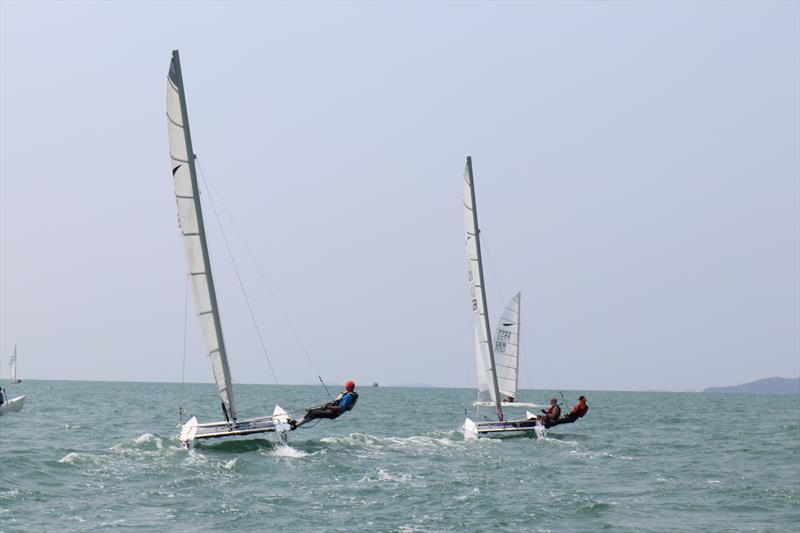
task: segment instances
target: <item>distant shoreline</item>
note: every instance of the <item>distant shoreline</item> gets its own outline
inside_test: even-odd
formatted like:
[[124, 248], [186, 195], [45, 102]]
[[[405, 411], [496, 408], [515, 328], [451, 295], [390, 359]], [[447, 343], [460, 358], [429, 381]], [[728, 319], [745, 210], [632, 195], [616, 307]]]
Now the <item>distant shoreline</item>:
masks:
[[800, 394], [800, 378], [784, 378], [772, 377], [758, 380], [738, 385], [706, 388], [703, 392], [708, 393], [753, 394], [769, 394], [792, 395]]
[[[710, 387], [703, 390], [629, 389], [590, 389], [568, 388], [562, 389], [541, 387], [543, 388], [519, 389], [523, 391], [540, 391], [545, 392], [560, 391], [573, 393], [584, 393], [588, 394], [606, 392], [643, 393], [693, 394], [714, 393], [767, 394], [800, 394], [800, 378], [769, 378], [738, 385], [727, 387]], [[77, 379], [62, 378], [58, 379], [47, 379], [29, 378], [22, 381], [18, 386], [22, 386], [27, 382], [125, 383], [146, 384], [181, 385], [181, 382], [153, 380], [145, 381], [141, 380]], [[423, 384], [381, 384], [379, 388], [401, 388], [418, 389], [422, 388], [443, 389], [459, 389], [474, 390], [475, 386], [450, 386]], [[777, 391], [767, 390], [740, 390], [744, 388], [766, 382], [773, 383], [778, 381], [793, 384], [795, 388], [786, 392], [781, 389]], [[318, 382], [273, 384], [269, 383], [235, 382], [236, 386], [297, 386], [322, 387]], [[214, 381], [186, 381], [183, 385], [214, 385]], [[17, 386], [5, 378], [0, 380], [0, 385], [6, 386], [10, 385]], [[366, 385], [361, 385], [362, 389], [372, 389], [371, 382], [365, 381]]]

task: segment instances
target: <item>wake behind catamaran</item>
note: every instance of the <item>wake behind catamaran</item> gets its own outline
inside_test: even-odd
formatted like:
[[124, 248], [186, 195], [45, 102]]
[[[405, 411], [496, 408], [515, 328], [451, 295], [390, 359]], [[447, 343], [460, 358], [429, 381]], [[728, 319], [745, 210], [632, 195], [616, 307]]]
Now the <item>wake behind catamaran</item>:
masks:
[[[489, 324], [475, 192], [471, 157], [467, 157], [464, 179], [465, 224], [469, 282], [475, 323], [475, 349], [479, 397], [475, 404], [479, 413], [480, 407], [495, 407], [498, 420], [489, 422], [476, 422], [467, 417], [464, 428], [466, 434], [481, 436], [544, 435], [545, 428], [537, 422], [535, 416], [528, 412], [526, 419], [506, 421], [503, 410], [509, 407], [536, 408], [536, 404], [517, 402], [520, 313], [521, 294], [515, 295], [503, 314], [499, 323], [493, 344]], [[482, 400], [481, 395], [489, 392], [489, 400]]]
[[274, 432], [285, 442], [290, 430], [287, 414], [280, 406], [276, 406], [272, 415], [239, 421], [234, 396], [231, 375], [222, 330], [204, 225], [188, 118], [186, 99], [178, 50], [173, 53], [167, 81], [167, 118], [171, 160], [180, 229], [188, 261], [188, 274], [192, 286], [197, 314], [220, 398], [225, 421], [199, 424], [195, 416], [181, 426], [179, 439], [188, 446], [197, 439], [203, 439]]

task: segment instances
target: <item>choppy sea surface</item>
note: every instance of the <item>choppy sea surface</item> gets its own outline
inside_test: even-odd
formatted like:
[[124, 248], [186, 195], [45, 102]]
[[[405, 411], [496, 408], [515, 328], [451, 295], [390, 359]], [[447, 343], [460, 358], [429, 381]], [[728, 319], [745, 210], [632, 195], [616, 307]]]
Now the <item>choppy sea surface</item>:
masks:
[[[591, 408], [587, 417], [572, 425], [556, 427], [545, 439], [465, 439], [462, 429], [465, 411], [474, 398], [474, 391], [463, 389], [363, 387], [357, 408], [341, 418], [295, 432], [289, 447], [263, 437], [208, 441], [188, 452], [176, 439], [180, 396], [201, 422], [221, 419], [214, 387], [209, 384], [176, 384], [30, 381], [9, 387], [10, 395], [27, 394], [22, 412], [0, 415], [0, 531], [104, 531], [122, 529], [145, 531], [390, 531], [797, 531], [800, 527], [800, 396], [790, 396], [565, 391], [567, 401], [586, 392]], [[270, 414], [276, 402], [291, 411], [326, 400], [321, 386], [236, 385], [241, 417]], [[524, 391], [520, 400], [544, 402], [553, 391]]]

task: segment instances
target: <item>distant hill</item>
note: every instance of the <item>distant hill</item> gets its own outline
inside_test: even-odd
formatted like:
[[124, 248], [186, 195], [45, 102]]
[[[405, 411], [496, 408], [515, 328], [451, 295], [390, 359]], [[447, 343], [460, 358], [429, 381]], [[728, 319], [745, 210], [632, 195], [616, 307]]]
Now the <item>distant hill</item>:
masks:
[[724, 387], [714, 387], [706, 388], [703, 392], [710, 393], [730, 393], [753, 394], [800, 394], [800, 378], [776, 378], [763, 379], [739, 385]]

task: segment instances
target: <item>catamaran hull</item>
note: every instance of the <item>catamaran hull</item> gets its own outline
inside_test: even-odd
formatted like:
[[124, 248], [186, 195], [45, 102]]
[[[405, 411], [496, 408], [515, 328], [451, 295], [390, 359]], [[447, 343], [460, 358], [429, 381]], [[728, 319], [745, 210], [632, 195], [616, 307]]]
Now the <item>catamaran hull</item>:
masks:
[[179, 440], [188, 447], [192, 446], [196, 440], [253, 435], [261, 433], [275, 433], [279, 440], [284, 443], [288, 443], [288, 436], [291, 430], [288, 421], [288, 415], [280, 406], [276, 406], [272, 416], [233, 422], [216, 422], [199, 424], [196, 417], [192, 417], [188, 422], [182, 425]]
[[26, 396], [22, 396], [16, 397], [9, 400], [0, 405], [0, 413], [13, 412], [19, 411], [22, 409], [24, 402]]
[[464, 425], [464, 432], [466, 437], [471, 438], [485, 437], [492, 438], [510, 438], [515, 437], [544, 438], [546, 435], [546, 429], [535, 420], [526, 419], [524, 420], [504, 421], [477, 423], [467, 418]]

